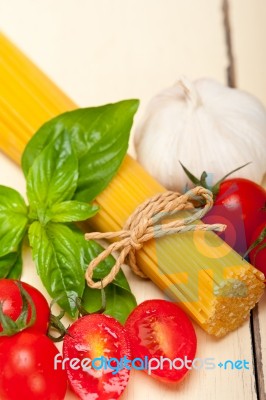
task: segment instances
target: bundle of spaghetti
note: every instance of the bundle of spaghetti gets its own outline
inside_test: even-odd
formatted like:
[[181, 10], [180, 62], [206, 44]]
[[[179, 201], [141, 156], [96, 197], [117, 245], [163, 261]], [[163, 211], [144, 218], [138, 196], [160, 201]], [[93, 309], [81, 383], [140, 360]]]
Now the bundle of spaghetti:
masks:
[[[264, 275], [243, 259], [213, 232], [195, 231], [149, 240], [137, 254], [138, 265], [145, 274], [173, 300], [177, 302], [199, 325], [209, 333], [220, 337], [240, 326], [248, 316], [250, 311], [260, 299], [264, 289]], [[76, 108], [75, 104], [69, 99], [30, 61], [3, 35], [0, 35], [1, 54], [0, 67], [0, 148], [16, 162], [20, 163], [20, 157], [27, 142], [38, 128], [49, 119], [63, 112]], [[134, 159], [127, 155], [120, 169], [109, 185], [96, 199], [100, 207], [99, 213], [89, 221], [91, 229], [103, 232], [121, 230], [129, 216], [139, 204], [155, 194], [165, 191]]]

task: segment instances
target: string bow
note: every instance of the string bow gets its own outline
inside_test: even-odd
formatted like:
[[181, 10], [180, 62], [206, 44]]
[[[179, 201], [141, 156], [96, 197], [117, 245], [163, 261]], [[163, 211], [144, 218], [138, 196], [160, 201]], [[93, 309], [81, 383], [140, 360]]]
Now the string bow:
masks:
[[[213, 196], [211, 191], [200, 186], [190, 190], [182, 195], [176, 192], [168, 191], [156, 194], [138, 206], [125, 223], [123, 230], [103, 233], [97, 232], [85, 233], [85, 240], [98, 239], [120, 239], [112, 243], [90, 263], [86, 271], [85, 277], [89, 287], [101, 289], [111, 283], [125, 262], [129, 265], [135, 274], [143, 278], [147, 278], [137, 265], [136, 252], [140, 250], [146, 242], [153, 238], [158, 238], [169, 235], [191, 231], [217, 231], [221, 232], [225, 230], [226, 225], [220, 224], [203, 224], [198, 221], [213, 207]], [[119, 253], [115, 264], [107, 276], [100, 282], [94, 282], [92, 278], [94, 269], [97, 268], [98, 264], [111, 254], [118, 251]], [[174, 216], [179, 212], [184, 210], [190, 210], [194, 211], [186, 218], [176, 218], [167, 222], [162, 222]], [[201, 202], [205, 201], [204, 208], [195, 209], [192, 201]], [[196, 220], [197, 224], [193, 224]]]

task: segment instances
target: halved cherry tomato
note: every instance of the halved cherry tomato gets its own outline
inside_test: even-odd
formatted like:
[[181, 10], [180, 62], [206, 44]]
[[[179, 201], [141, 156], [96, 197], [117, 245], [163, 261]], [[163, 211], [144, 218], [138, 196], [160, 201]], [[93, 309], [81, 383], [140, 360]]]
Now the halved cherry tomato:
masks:
[[[176, 382], [182, 379], [186, 374], [188, 370], [184, 364], [187, 358], [189, 367], [190, 368], [196, 352], [197, 342], [195, 331], [193, 326], [189, 319], [182, 309], [174, 303], [164, 300], [159, 300], [149, 300], [145, 301], [136, 307], [129, 316], [126, 322], [125, 326], [128, 333], [132, 348], [132, 354], [134, 358], [139, 358], [144, 360], [146, 356], [150, 360], [152, 367], [159, 367], [151, 371], [151, 376], [167, 382]], [[170, 359], [173, 363], [171, 368], [169, 361], [165, 360], [162, 364], [162, 357]], [[151, 359], [157, 359], [157, 361], [151, 362]]]
[[[2, 305], [3, 313], [15, 321], [21, 313], [22, 309], [22, 299], [20, 291], [17, 285], [15, 280], [9, 279], [0, 279], [0, 302]], [[24, 282], [20, 282], [22, 286], [30, 296], [35, 306], [36, 312], [36, 319], [34, 325], [30, 328], [39, 332], [46, 333], [48, 325], [50, 311], [49, 306], [44, 296], [37, 289], [30, 285]], [[29, 304], [29, 313], [27, 318], [27, 322], [29, 322], [31, 317], [31, 308]], [[0, 332], [2, 331], [2, 327], [0, 323]]]
[[[83, 317], [73, 323], [64, 339], [63, 348], [63, 358], [67, 372], [69, 381], [74, 392], [82, 399], [91, 400], [95, 399], [108, 400], [119, 398], [126, 386], [128, 382], [130, 370], [124, 367], [116, 369], [118, 362], [126, 356], [129, 360], [131, 355], [130, 346], [125, 329], [118, 321], [111, 317], [101, 314], [91, 314]], [[110, 365], [107, 364], [109, 359]]]
[[219, 234], [226, 242], [240, 254], [243, 255], [252, 242], [252, 236], [255, 229], [264, 221], [266, 221], [266, 214], [263, 210], [266, 202], [266, 191], [259, 185], [249, 180], [242, 178], [233, 178], [224, 181], [221, 183], [218, 194], [215, 200], [214, 206], [202, 220], [207, 224], [218, 223], [227, 224], [227, 228], [223, 233]]
[[0, 400], [63, 400], [67, 389], [67, 377], [66, 373], [60, 366], [55, 370], [54, 363], [55, 356], [59, 353], [54, 344], [43, 334], [31, 331], [31, 332], [25, 330], [13, 336], [0, 338]]
[[[264, 273], [264, 274], [266, 278], [266, 238], [252, 250], [250, 251], [249, 256], [251, 264], [257, 268], [259, 270]], [[255, 231], [252, 238], [252, 242], [255, 242], [264, 229], [266, 229], [266, 222], [265, 222], [259, 226]]]

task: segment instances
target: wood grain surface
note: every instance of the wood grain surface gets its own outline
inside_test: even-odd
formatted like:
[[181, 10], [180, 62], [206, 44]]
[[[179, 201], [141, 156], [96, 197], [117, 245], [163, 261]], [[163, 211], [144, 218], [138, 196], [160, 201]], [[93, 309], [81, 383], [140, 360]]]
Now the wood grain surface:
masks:
[[[139, 112], [140, 116], [148, 100], [158, 91], [174, 82], [182, 73], [193, 79], [207, 75], [226, 83], [227, 52], [224, 37], [221, 0], [98, 0], [38, 0], [0, 0], [1, 25], [5, 33], [18, 45], [81, 106], [95, 105], [130, 97], [138, 97], [143, 102]], [[143, 373], [136, 371], [132, 374], [128, 388], [122, 397], [123, 400], [225, 400], [265, 400], [266, 354], [266, 295], [252, 314], [252, 320], [246, 322], [236, 331], [219, 340], [212, 338], [196, 326], [198, 341], [197, 358], [213, 358], [216, 366], [213, 370], [193, 370], [181, 384], [171, 386], [159, 383]], [[266, 27], [266, 0], [230, 0], [230, 7], [237, 86], [254, 94], [266, 104], [266, 81], [265, 77], [266, 63], [265, 43]], [[25, 194], [25, 183], [20, 169], [0, 153], [0, 184], [11, 186]], [[125, 266], [125, 271], [138, 301], [153, 298], [163, 298], [163, 294], [151, 283], [137, 279]], [[30, 253], [26, 251], [23, 278], [45, 292], [32, 263]], [[218, 363], [224, 363], [228, 359], [249, 361], [249, 370], [231, 370], [218, 367]], [[66, 400], [77, 399], [69, 391]], [[133, 146], [129, 148], [133, 155]]]

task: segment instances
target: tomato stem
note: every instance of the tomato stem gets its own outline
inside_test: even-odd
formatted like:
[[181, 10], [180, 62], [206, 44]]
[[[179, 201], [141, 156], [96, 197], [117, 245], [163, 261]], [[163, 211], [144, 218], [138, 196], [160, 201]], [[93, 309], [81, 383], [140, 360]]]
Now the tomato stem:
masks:
[[222, 178], [219, 180], [212, 186], [207, 183], [207, 179], [208, 175], [206, 171], [204, 171], [201, 175], [200, 179], [195, 176], [179, 161], [180, 164], [185, 173], [190, 180], [195, 186], [199, 185], [209, 190], [213, 193], [214, 201], [218, 194], [220, 187], [221, 183], [228, 177], [235, 172], [243, 168], [251, 163], [252, 162], [249, 162], [235, 169], [228, 173]]
[[266, 246], [266, 244], [262, 244], [262, 243], [266, 237], [266, 227], [264, 228], [263, 228], [257, 239], [252, 243], [246, 252], [243, 257], [244, 258], [254, 249], [257, 247], [254, 257], [254, 258], [257, 256], [258, 252], [265, 248]]
[[[67, 333], [67, 329], [70, 327], [66, 328], [65, 327], [61, 321], [62, 318], [64, 317], [65, 313], [62, 309], [57, 316], [52, 313], [52, 309], [53, 305], [57, 302], [58, 298], [57, 300], [52, 300], [51, 304], [50, 305], [50, 312], [49, 323], [47, 333], [48, 338], [52, 340], [54, 342], [58, 342], [62, 341], [64, 337]], [[59, 336], [55, 336], [51, 334], [51, 330], [56, 330], [54, 331], [59, 332]]]
[[[50, 315], [48, 331], [47, 332], [47, 336], [54, 342], [58, 342], [62, 341], [64, 337], [67, 333], [67, 329], [70, 327], [66, 328], [64, 326], [60, 319], [61, 319], [60, 316], [62, 313], [60, 313], [59, 316], [56, 316], [52, 314]], [[55, 336], [50, 333], [51, 329], [53, 329], [59, 332], [59, 336]]]
[[[20, 332], [30, 327], [35, 324], [36, 318], [36, 308], [31, 296], [29, 294], [22, 286], [21, 282], [17, 281], [15, 283], [18, 287], [21, 296], [22, 302], [22, 308], [21, 312], [16, 321], [5, 315], [3, 308], [3, 302], [0, 302], [0, 322], [3, 329], [1, 333], [0, 331], [0, 336], [12, 336], [19, 332]], [[31, 310], [31, 316], [29, 322], [27, 322], [30, 312]]]
[[[65, 335], [69, 335], [68, 331], [69, 327], [69, 325], [66, 329], [65, 327], [61, 321], [61, 320], [65, 314], [65, 311], [61, 311], [57, 316], [51, 313], [50, 312], [49, 324], [48, 328], [47, 335], [53, 342], [58, 342], [62, 341]], [[79, 296], [75, 299], [77, 310], [78, 308], [78, 317], [95, 314], [99, 314], [103, 313], [106, 309], [106, 297], [105, 292], [103, 287], [102, 285], [101, 292], [101, 308], [98, 310], [92, 313], [88, 312], [82, 304], [82, 300]], [[59, 334], [59, 336], [55, 336], [51, 334], [51, 330], [56, 330]], [[51, 311], [53, 305], [57, 302], [57, 300], [53, 300], [50, 305], [50, 309]]]

